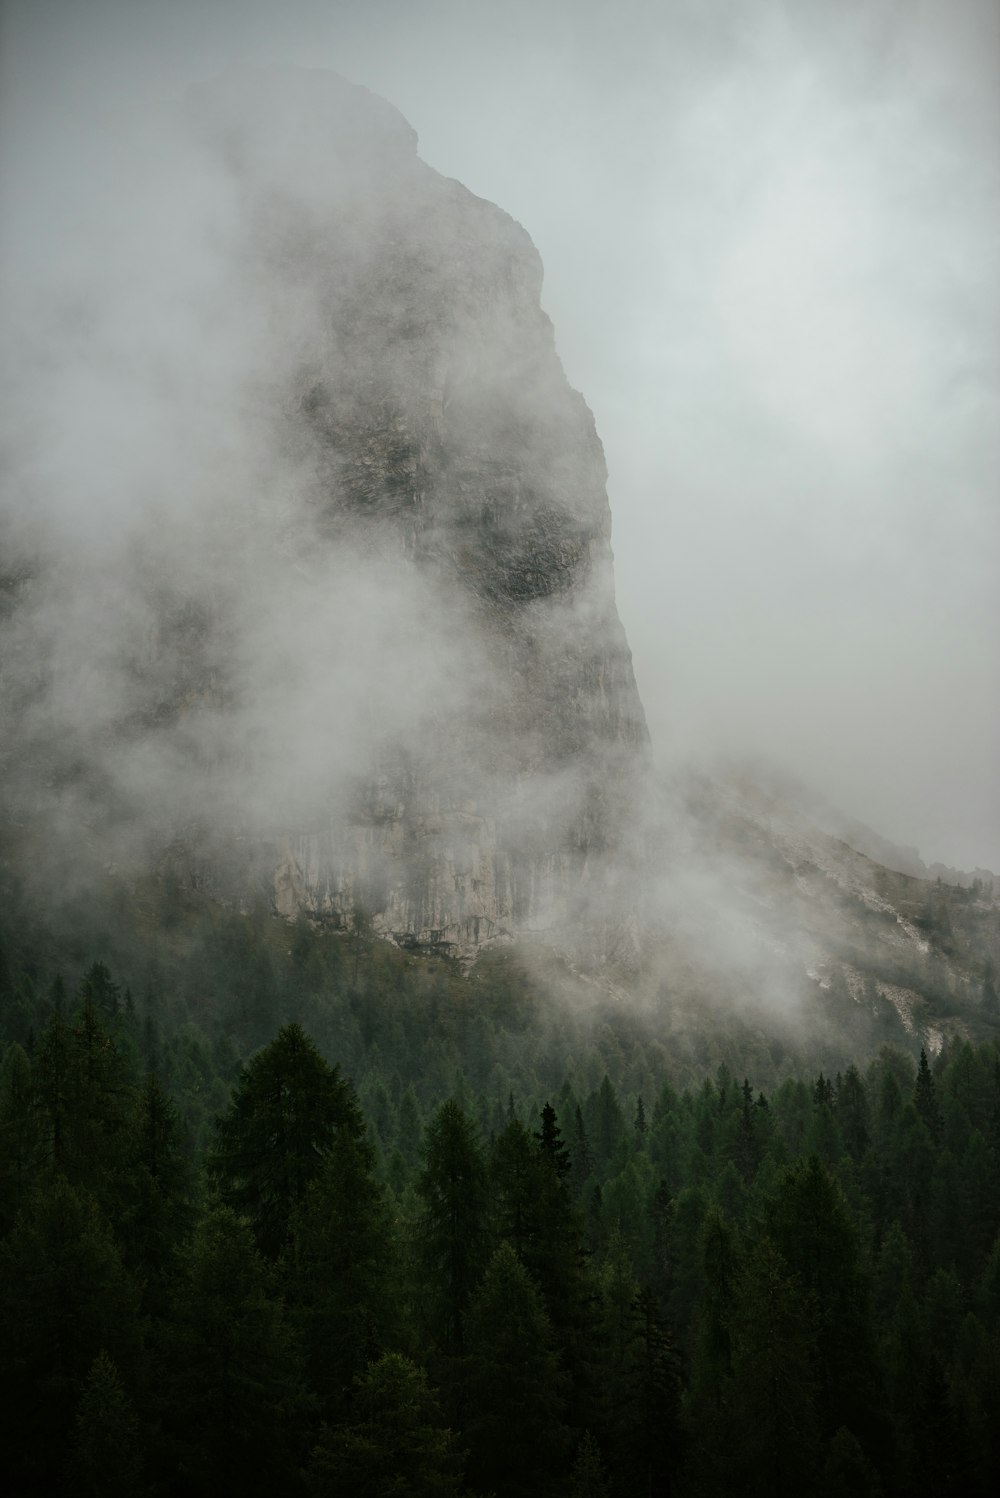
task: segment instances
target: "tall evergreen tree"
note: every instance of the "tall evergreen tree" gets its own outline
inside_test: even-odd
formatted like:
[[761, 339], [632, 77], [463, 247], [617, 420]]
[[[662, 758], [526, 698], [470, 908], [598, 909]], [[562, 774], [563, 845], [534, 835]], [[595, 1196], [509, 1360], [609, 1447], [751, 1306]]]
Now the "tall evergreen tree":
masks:
[[421, 1206], [417, 1227], [417, 1244], [427, 1327], [440, 1349], [448, 1356], [460, 1355], [463, 1347], [464, 1317], [469, 1301], [482, 1273], [487, 1253], [487, 1203], [485, 1162], [475, 1128], [460, 1106], [451, 1100], [443, 1104], [431, 1118], [424, 1136], [424, 1166], [416, 1186]]
[[225, 1491], [268, 1498], [283, 1489], [299, 1439], [305, 1399], [301, 1352], [281, 1301], [272, 1293], [267, 1267], [256, 1249], [249, 1228], [227, 1208], [217, 1208], [206, 1217], [183, 1254], [177, 1292], [169, 1322], [164, 1326], [160, 1386], [163, 1466], [177, 1475], [170, 1486], [174, 1493], [205, 1498]]
[[571, 1151], [572, 1169], [571, 1177], [575, 1195], [579, 1198], [587, 1181], [594, 1172], [594, 1160], [581, 1108], [577, 1103], [574, 1114], [573, 1139]]
[[844, 1424], [867, 1444], [882, 1437], [879, 1378], [871, 1332], [870, 1286], [863, 1268], [858, 1233], [844, 1195], [815, 1155], [784, 1173], [770, 1211], [771, 1234], [787, 1265], [815, 1306], [817, 1334], [822, 1353], [817, 1369], [819, 1380], [819, 1411], [827, 1438]]
[[798, 1498], [811, 1489], [819, 1454], [815, 1401], [817, 1352], [809, 1299], [790, 1278], [783, 1260], [768, 1238], [761, 1237], [751, 1245], [743, 1266], [733, 1325], [732, 1364], [732, 1393], [721, 1446], [723, 1487], [714, 1491], [738, 1491], [754, 1498]]
[[23, 1048], [15, 1043], [8, 1048], [0, 1068], [0, 1237], [6, 1234], [37, 1177], [41, 1161], [41, 1145], [31, 1064]]
[[839, 1080], [835, 1095], [835, 1110], [844, 1143], [854, 1161], [860, 1161], [869, 1143], [869, 1113], [868, 1102], [863, 1083], [856, 1067], [852, 1064]]
[[493, 1490], [499, 1498], [530, 1498], [547, 1489], [568, 1461], [569, 1449], [568, 1433], [563, 1423], [562, 1379], [541, 1297], [509, 1243], [499, 1246], [469, 1307], [467, 1342], [467, 1405], [466, 1434], [470, 1446], [469, 1475], [482, 1492]]
[[566, 1179], [571, 1172], [572, 1164], [568, 1151], [563, 1141], [556, 1114], [550, 1103], [546, 1102], [542, 1110], [541, 1121], [541, 1129], [536, 1138], [542, 1158], [560, 1181]]
[[287, 1237], [292, 1213], [321, 1169], [324, 1157], [340, 1130], [360, 1138], [364, 1124], [351, 1086], [340, 1077], [338, 1067], [330, 1067], [299, 1025], [290, 1023], [242, 1069], [229, 1111], [218, 1121], [216, 1143], [208, 1163], [223, 1201], [249, 1220], [259, 1249], [269, 1258], [276, 1258]]
[[189, 1146], [176, 1108], [155, 1074], [149, 1073], [140, 1094], [126, 1169], [123, 1212], [118, 1229], [128, 1263], [141, 1270], [155, 1299], [160, 1294], [165, 1277], [173, 1265], [175, 1250], [193, 1228], [196, 1208], [194, 1174]]
[[919, 1115], [924, 1123], [933, 1142], [938, 1143], [941, 1136], [941, 1118], [936, 1096], [934, 1081], [928, 1062], [926, 1051], [921, 1047], [918, 1071], [914, 1087], [913, 1100]]
[[114, 1363], [103, 1349], [94, 1361], [81, 1395], [75, 1418], [75, 1436], [70, 1464], [71, 1490], [82, 1498], [141, 1498], [150, 1491], [145, 1478], [146, 1457], [143, 1433], [136, 1410], [124, 1387]]
[[80, 996], [84, 1004], [91, 1003], [106, 1022], [114, 1021], [122, 1011], [122, 1000], [120, 987], [113, 980], [109, 970], [103, 962], [95, 961], [88, 970], [81, 985]]
[[567, 1491], [567, 1498], [611, 1498], [607, 1478], [598, 1444], [590, 1432], [585, 1430], [579, 1444]]
[[399, 1283], [392, 1225], [374, 1169], [374, 1155], [365, 1138], [341, 1129], [328, 1150], [320, 1170], [293, 1213], [290, 1235], [281, 1263], [281, 1279], [294, 1318], [302, 1333], [310, 1382], [328, 1419], [339, 1417], [353, 1381], [390, 1347], [399, 1318]]
[[103, 1348], [121, 1370], [135, 1370], [142, 1341], [137, 1288], [124, 1267], [110, 1231], [93, 1200], [60, 1177], [35, 1190], [0, 1249], [0, 1321], [5, 1331], [0, 1343], [0, 1436], [6, 1472], [16, 1491], [59, 1492], [71, 1443], [73, 1412], [95, 1358]]
[[359, 1377], [349, 1417], [336, 1427], [324, 1427], [310, 1461], [306, 1484], [311, 1498], [358, 1498], [460, 1498], [462, 1458], [455, 1435], [445, 1424], [440, 1405], [423, 1371], [400, 1353], [386, 1353]]
[[604, 1446], [613, 1476], [614, 1491], [623, 1495], [639, 1492], [658, 1498], [668, 1493], [679, 1456], [680, 1388], [677, 1360], [673, 1344], [651, 1294], [640, 1290], [622, 1233], [614, 1231], [599, 1277], [600, 1297], [600, 1350], [596, 1381], [603, 1394], [600, 1407]]

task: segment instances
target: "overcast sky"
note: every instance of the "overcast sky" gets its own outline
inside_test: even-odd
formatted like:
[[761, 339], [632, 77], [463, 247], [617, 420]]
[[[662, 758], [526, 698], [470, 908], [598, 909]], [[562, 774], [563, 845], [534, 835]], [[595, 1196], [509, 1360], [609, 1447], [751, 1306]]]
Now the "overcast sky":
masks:
[[654, 740], [665, 751], [772, 755], [878, 831], [951, 864], [1000, 868], [1000, 13], [996, 0], [470, 0], [172, 0], [0, 0], [0, 246], [7, 306], [33, 263], [73, 257], [73, 215], [87, 214], [89, 187], [143, 110], [236, 63], [276, 61], [333, 69], [391, 99], [417, 130], [423, 159], [511, 212], [530, 232], [545, 262], [544, 300], [569, 377], [592, 406], [608, 457], [619, 599]]

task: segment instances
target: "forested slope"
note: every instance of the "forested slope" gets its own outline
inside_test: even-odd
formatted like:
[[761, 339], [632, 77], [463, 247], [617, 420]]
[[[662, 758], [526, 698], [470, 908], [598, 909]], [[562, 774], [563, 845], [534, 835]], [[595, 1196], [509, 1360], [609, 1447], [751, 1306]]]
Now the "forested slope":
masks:
[[16, 1492], [590, 1495], [756, 1493], [992, 1493], [1000, 1416], [1000, 1055], [995, 1042], [950, 1044], [932, 1063], [892, 1046], [821, 1071], [802, 1049], [761, 1039], [751, 1067], [737, 1026], [704, 1037], [701, 1063], [690, 1034], [652, 1036], [639, 1018], [600, 1004], [564, 1023], [545, 1006], [514, 958], [500, 954], [470, 974], [375, 943], [220, 915], [193, 940], [188, 910], [143, 951], [137, 936], [128, 971], [91, 961], [79, 979], [46, 978], [45, 936], [8, 940], [3, 1011], [7, 1028], [0, 1092], [0, 1302], [6, 1333], [0, 1354], [5, 1460]]

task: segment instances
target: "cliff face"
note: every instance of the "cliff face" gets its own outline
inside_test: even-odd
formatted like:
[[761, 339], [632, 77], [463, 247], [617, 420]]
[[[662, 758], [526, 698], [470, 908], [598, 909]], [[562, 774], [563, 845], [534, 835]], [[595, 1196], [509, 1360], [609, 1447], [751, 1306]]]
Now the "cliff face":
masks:
[[605, 463], [590, 411], [566, 381], [540, 300], [541, 264], [525, 231], [502, 211], [418, 160], [413, 132], [388, 105], [331, 74], [271, 74], [223, 80], [190, 93], [190, 113], [207, 150], [225, 161], [237, 185], [252, 287], [295, 324], [270, 405], [276, 448], [300, 476], [301, 501], [282, 534], [280, 564], [316, 569], [325, 554], [361, 554], [421, 579], [452, 641], [443, 689], [439, 659], [427, 661], [428, 700], [419, 733], [375, 733], [373, 762], [335, 807], [314, 804], [292, 829], [270, 829], [251, 860], [280, 912], [351, 924], [362, 914], [396, 941], [470, 951], [504, 933], [540, 927], [558, 933], [620, 929], [628, 911], [613, 895], [627, 861], [638, 774], [643, 774], [647, 732], [614, 596]]

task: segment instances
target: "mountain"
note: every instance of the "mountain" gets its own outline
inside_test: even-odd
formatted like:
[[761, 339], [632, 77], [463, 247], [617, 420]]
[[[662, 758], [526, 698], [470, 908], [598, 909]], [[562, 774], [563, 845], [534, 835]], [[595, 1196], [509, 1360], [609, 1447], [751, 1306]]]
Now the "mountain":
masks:
[[[235, 73], [189, 92], [184, 135], [200, 171], [212, 176], [213, 211], [225, 219], [186, 235], [225, 243], [213, 324], [193, 335], [190, 364], [174, 376], [186, 386], [202, 375], [197, 349], [214, 335], [225, 352], [229, 385], [203, 436], [212, 465], [236, 439], [254, 458], [193, 505], [173, 486], [161, 513], [128, 512], [129, 556], [115, 556], [120, 596], [105, 597], [96, 651], [68, 637], [102, 583], [75, 557], [33, 561], [20, 581], [23, 629], [34, 614], [49, 658], [20, 703], [20, 759], [37, 789], [39, 758], [88, 837], [103, 843], [110, 822], [128, 845], [114, 860], [141, 866], [151, 850], [175, 875], [238, 905], [264, 897], [285, 917], [305, 916], [349, 928], [360, 920], [398, 943], [473, 954], [483, 943], [529, 927], [576, 933], [601, 949], [628, 922], [614, 894], [618, 858], [627, 859], [648, 737], [613, 588], [606, 467], [589, 408], [567, 383], [540, 300], [542, 269], [524, 230], [494, 207], [417, 158], [415, 135], [395, 109], [337, 75], [282, 68]], [[80, 676], [93, 677], [95, 652], [106, 676], [80, 713]], [[78, 658], [71, 681], [52, 681], [64, 655]], [[229, 323], [250, 324], [253, 337], [239, 342]]]
[[857, 844], [846, 835], [860, 827], [803, 784], [773, 767], [755, 763], [718, 772], [684, 771], [662, 786], [661, 825], [669, 830], [669, 847], [661, 843], [654, 929], [659, 928], [659, 966], [697, 974], [688, 983], [703, 994], [728, 994], [728, 1005], [771, 1025], [778, 1017], [803, 1033], [816, 1026], [849, 1035], [863, 1051], [893, 1037], [939, 1050], [945, 1038], [993, 1032], [1000, 1018], [995, 979], [1000, 966], [1000, 906], [992, 878], [970, 878], [951, 884], [928, 875], [903, 872], [866, 852], [876, 836], [863, 827]]
[[[167, 261], [158, 245], [163, 220], [136, 207], [127, 267], [139, 290], [108, 280], [104, 301], [82, 290], [80, 349], [61, 326], [53, 356], [79, 375], [87, 421], [62, 470], [43, 441], [19, 460], [22, 489], [41, 496], [34, 522], [5, 526], [4, 743], [7, 860], [47, 906], [78, 900], [109, 877], [139, 903], [149, 882], [226, 907], [471, 961], [485, 948], [513, 941], [552, 990], [690, 1015], [696, 1029], [720, 1006], [765, 1027], [827, 1024], [873, 1044], [901, 1033], [927, 1040], [992, 1022], [1000, 936], [993, 879], [932, 883], [914, 851], [897, 849], [775, 771], [658, 782], [614, 590], [605, 461], [590, 410], [566, 380], [540, 299], [542, 264], [526, 232], [505, 213], [419, 160], [413, 130], [389, 104], [331, 73], [273, 69], [236, 72], [191, 90], [164, 157], [176, 181]], [[103, 415], [110, 440], [96, 444], [87, 423]]]

